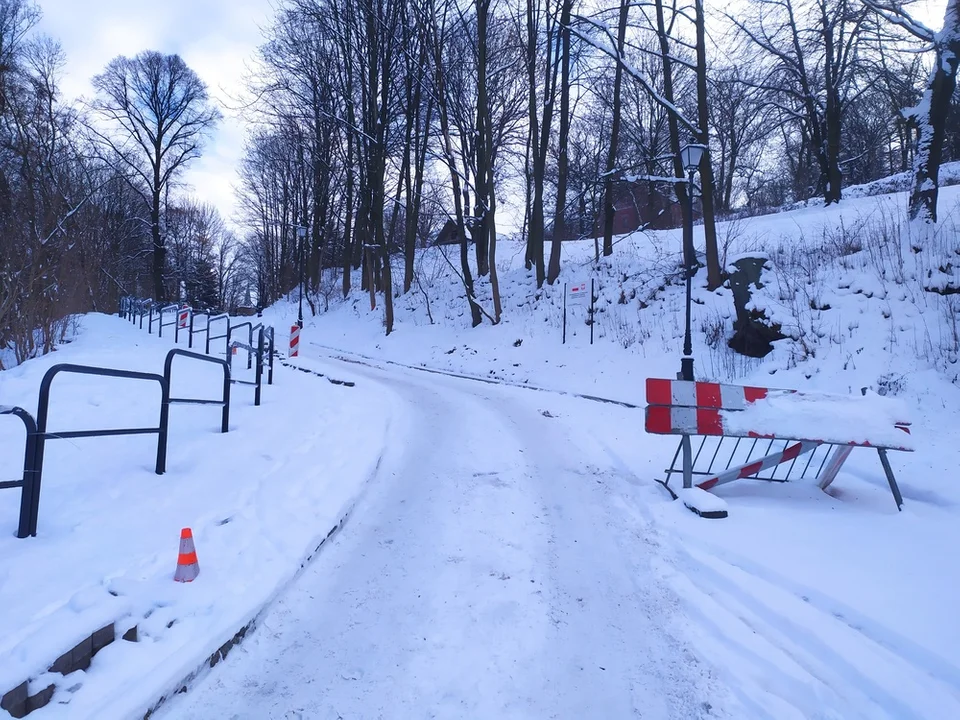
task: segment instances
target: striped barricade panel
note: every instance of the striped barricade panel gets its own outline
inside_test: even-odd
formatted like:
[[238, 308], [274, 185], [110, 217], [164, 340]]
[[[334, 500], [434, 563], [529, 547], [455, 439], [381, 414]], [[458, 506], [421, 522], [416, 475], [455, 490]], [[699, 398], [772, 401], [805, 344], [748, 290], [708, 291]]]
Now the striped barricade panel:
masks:
[[[676, 464], [683, 450], [684, 487], [691, 487], [692, 476], [697, 476], [696, 486], [705, 490], [742, 478], [781, 481], [788, 480], [799, 457], [809, 455], [799, 474], [804, 478], [820, 447], [826, 450], [813, 474], [821, 488], [826, 489], [833, 481], [854, 447], [869, 447], [878, 450], [889, 485], [899, 508], [903, 501], [886, 454], [887, 449], [912, 451], [911, 442], [896, 440], [897, 430], [910, 435], [910, 424], [891, 413], [878, 416], [884, 418], [865, 438], [861, 427], [860, 440], [850, 440], [845, 430], [826, 421], [839, 406], [848, 407], [846, 396], [714, 383], [651, 378], [646, 381], [645, 429], [648, 433], [684, 436], [667, 474], [677, 473]], [[722, 470], [713, 468], [726, 438], [736, 441]], [[849, 420], [855, 423], [861, 413], [866, 423], [874, 406], [869, 405], [856, 409]], [[705, 458], [706, 470], [698, 462], [708, 438], [714, 438]], [[700, 436], [702, 440], [695, 454], [690, 449], [689, 436]], [[748, 450], [736, 457], [743, 438], [753, 439]], [[753, 454], [759, 440], [770, 442], [759, 456]], [[773, 406], [753, 409], [753, 404], [766, 399], [773, 401]], [[787, 469], [777, 477], [778, 466], [783, 466]]]
[[[732, 429], [724, 424], [724, 413], [746, 410], [752, 403], [772, 395], [791, 395], [816, 399], [817, 394], [785, 390], [702, 382], [694, 382], [651, 378], [646, 380], [647, 400], [645, 427], [647, 433], [662, 434], [764, 438], [787, 438], [770, 429], [754, 430]], [[870, 442], [840, 442], [812, 437], [792, 438], [852, 446], [878, 447]], [[894, 427], [910, 435], [910, 422], [895, 422]], [[889, 445], [891, 449], [910, 451], [908, 447]]]

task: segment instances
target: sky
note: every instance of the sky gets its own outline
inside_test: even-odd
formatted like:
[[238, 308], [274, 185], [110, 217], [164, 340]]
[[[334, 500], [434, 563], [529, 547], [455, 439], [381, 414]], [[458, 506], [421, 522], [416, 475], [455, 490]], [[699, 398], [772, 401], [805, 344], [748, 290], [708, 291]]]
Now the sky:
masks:
[[[67, 60], [62, 86], [66, 98], [76, 98], [93, 94], [90, 79], [118, 54], [131, 56], [148, 49], [170, 54], [177, 53], [207, 84], [212, 96], [220, 102], [225, 117], [201, 158], [187, 169], [184, 179], [195, 196], [216, 206], [229, 223], [234, 219], [236, 208], [234, 190], [237, 168], [242, 155], [245, 132], [243, 120], [230, 108], [238, 106], [235, 99], [241, 93], [245, 68], [262, 42], [261, 28], [270, 23], [275, 9], [270, 0], [143, 0], [37, 0], [44, 14], [39, 29], [61, 43]], [[938, 30], [942, 21], [945, 0], [917, 0], [916, 16]], [[709, 7], [727, 0], [706, 0]]]
[[220, 102], [224, 118], [199, 160], [193, 162], [183, 177], [200, 200], [214, 204], [229, 222], [235, 212], [234, 187], [236, 183], [236, 170], [243, 151], [244, 124], [230, 108], [238, 105], [233, 99], [241, 92], [245, 67], [262, 41], [261, 28], [268, 24], [274, 14], [270, 0], [144, 0], [37, 0], [44, 14], [38, 29], [60, 42], [66, 55], [62, 88], [67, 98], [90, 97], [93, 92], [89, 80], [118, 55], [131, 56], [148, 49], [168, 54], [178, 53], [207, 85], [212, 96]]

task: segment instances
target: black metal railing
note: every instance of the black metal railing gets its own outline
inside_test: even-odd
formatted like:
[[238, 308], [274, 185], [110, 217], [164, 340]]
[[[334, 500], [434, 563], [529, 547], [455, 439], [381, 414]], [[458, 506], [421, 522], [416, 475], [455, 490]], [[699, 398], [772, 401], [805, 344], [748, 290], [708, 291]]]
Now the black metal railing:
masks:
[[245, 327], [247, 328], [247, 342], [241, 346], [248, 349], [247, 362], [247, 370], [252, 368], [253, 349], [252, 351], [254, 327], [252, 322], [240, 322], [236, 325], [228, 326], [227, 343], [228, 351], [232, 354], [234, 337], [237, 331]]
[[259, 406], [261, 402], [261, 394], [264, 358], [264, 334], [262, 326], [258, 334], [258, 343], [256, 347], [239, 341], [232, 341], [228, 349], [228, 359], [232, 369], [232, 364], [234, 353], [234, 349], [241, 348], [248, 351], [248, 358], [255, 358], [255, 373], [253, 381], [234, 379], [231, 372], [231, 378], [230, 382], [238, 384], [254, 386], [254, 405]]
[[[163, 328], [173, 325], [176, 326], [179, 321], [179, 305], [167, 305], [161, 307], [159, 311], [159, 322], [158, 337], [163, 338]], [[173, 311], [174, 316], [172, 321], [164, 322], [164, 313], [168, 312]]]
[[[229, 426], [230, 394], [231, 378], [229, 362], [223, 359], [210, 357], [205, 355], [175, 348], [169, 351], [165, 359], [164, 368], [164, 376], [166, 383], [165, 392], [162, 402], [162, 410], [161, 425], [167, 425], [169, 421], [169, 406], [173, 404], [218, 405], [222, 407], [221, 424], [221, 433], [227, 433]], [[174, 358], [178, 356], [215, 364], [221, 366], [223, 371], [223, 377], [222, 396], [220, 400], [193, 398], [175, 398], [170, 396], [170, 389], [172, 385], [172, 367]]]
[[189, 322], [189, 327], [188, 348], [193, 349], [193, 343], [194, 335], [205, 334], [208, 328], [204, 325], [198, 327], [197, 318], [209, 318], [209, 312], [205, 311], [200, 311], [198, 312], [191, 312]]
[[161, 398], [168, 395], [167, 381], [162, 375], [117, 369], [69, 364], [59, 364], [50, 368], [45, 374], [41, 382], [37, 417], [36, 470], [37, 476], [36, 486], [40, 485], [45, 444], [47, 439], [60, 439], [149, 434], [158, 434], [156, 466], [156, 474], [165, 473], [167, 430], [161, 412], [161, 422], [155, 427], [118, 428], [108, 429], [60, 431], [53, 433], [48, 432], [47, 428], [51, 385], [55, 377], [62, 373], [88, 375], [154, 382], [159, 383], [161, 390]]
[[13, 415], [19, 418], [23, 423], [26, 431], [25, 450], [22, 476], [20, 480], [14, 481], [0, 481], [0, 489], [21, 487], [21, 499], [17, 538], [24, 538], [37, 535], [37, 523], [39, 503], [40, 477], [35, 468], [36, 455], [37, 425], [32, 415], [21, 407], [0, 406], [0, 415]]
[[268, 376], [267, 385], [273, 385], [273, 379], [275, 352], [275, 329], [271, 326], [267, 326], [265, 329], [265, 338], [267, 342], [266, 353], [267, 351], [268, 364]]
[[[210, 355], [210, 344], [212, 340], [224, 339], [229, 337], [231, 322], [229, 316], [225, 314], [214, 316], [208, 316], [207, 320], [206, 341], [206, 354]], [[223, 321], [226, 320], [226, 332], [221, 335], [211, 335], [211, 325], [215, 322]]]

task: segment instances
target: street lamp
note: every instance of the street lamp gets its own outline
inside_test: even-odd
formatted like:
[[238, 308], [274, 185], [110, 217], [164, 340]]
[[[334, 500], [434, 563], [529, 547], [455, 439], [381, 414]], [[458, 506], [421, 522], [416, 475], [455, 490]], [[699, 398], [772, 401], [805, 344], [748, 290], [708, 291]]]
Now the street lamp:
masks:
[[687, 381], [694, 381], [691, 329], [691, 292], [692, 278], [697, 268], [697, 263], [693, 241], [694, 187], [694, 176], [700, 165], [703, 156], [707, 151], [707, 147], [701, 144], [689, 144], [680, 149], [680, 157], [682, 166], [687, 172], [687, 191], [689, 206], [688, 218], [683, 237], [683, 249], [686, 285], [686, 310], [683, 355], [681, 362], [681, 379]]
[[299, 303], [297, 324], [299, 328], [303, 329], [303, 284], [304, 280], [303, 269], [303, 245], [307, 232], [307, 228], [303, 226], [297, 226], [296, 230], [297, 234], [299, 250]]

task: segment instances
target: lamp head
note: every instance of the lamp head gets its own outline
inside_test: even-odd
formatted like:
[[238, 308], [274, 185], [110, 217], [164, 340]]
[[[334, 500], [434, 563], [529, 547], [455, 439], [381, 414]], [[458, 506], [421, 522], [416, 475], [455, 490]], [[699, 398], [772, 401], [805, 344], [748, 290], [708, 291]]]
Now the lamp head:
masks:
[[303, 226], [297, 226], [296, 233], [297, 231], [297, 238], [301, 239], [305, 238], [307, 233], [307, 228]]
[[707, 147], [701, 144], [689, 144], [680, 149], [680, 156], [682, 165], [687, 172], [696, 171], [699, 167], [703, 156], [707, 151]]

